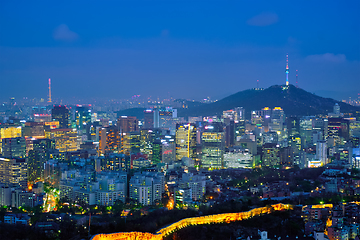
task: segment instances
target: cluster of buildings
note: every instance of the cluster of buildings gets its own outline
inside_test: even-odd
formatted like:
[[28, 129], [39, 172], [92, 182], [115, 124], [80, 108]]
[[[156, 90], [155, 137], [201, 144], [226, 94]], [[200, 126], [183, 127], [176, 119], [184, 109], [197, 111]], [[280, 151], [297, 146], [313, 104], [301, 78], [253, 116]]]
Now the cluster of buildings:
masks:
[[[98, 111], [90, 105], [34, 107], [30, 116], [26, 118], [6, 117], [0, 125], [0, 164], [1, 204], [16, 206], [41, 204], [42, 192], [36, 188], [37, 183], [46, 182], [60, 190], [60, 197], [84, 202], [88, 204], [112, 205], [116, 200], [126, 201], [131, 198], [147, 206], [159, 201], [167, 188], [167, 182], [173, 183], [170, 172], [179, 169], [184, 173], [177, 177], [172, 189], [175, 200], [182, 202], [198, 201], [205, 194], [205, 174], [199, 173], [219, 169], [251, 169], [257, 167], [290, 168], [297, 166], [302, 168], [323, 166], [330, 163], [335, 163], [347, 168], [360, 168], [360, 153], [359, 148], [360, 122], [353, 118], [344, 118], [340, 111], [340, 107], [336, 104], [333, 112], [325, 116], [312, 116], [296, 117], [286, 116], [281, 107], [272, 108], [266, 107], [260, 110], [252, 110], [247, 116], [244, 108], [239, 107], [223, 112], [221, 116], [211, 116], [179, 117], [174, 107], [155, 107], [144, 110], [142, 119], [132, 116], [119, 116], [115, 118], [103, 111]], [[33, 203], [24, 202], [22, 194], [28, 194]]]
[[333, 206], [332, 204], [324, 204], [316, 205], [304, 206], [302, 210], [302, 217], [305, 223], [305, 235], [315, 234], [317, 232], [322, 232], [326, 234], [329, 240], [344, 240], [355, 239], [359, 235], [360, 223], [360, 206], [358, 202], [354, 202], [352, 203], [345, 203]]

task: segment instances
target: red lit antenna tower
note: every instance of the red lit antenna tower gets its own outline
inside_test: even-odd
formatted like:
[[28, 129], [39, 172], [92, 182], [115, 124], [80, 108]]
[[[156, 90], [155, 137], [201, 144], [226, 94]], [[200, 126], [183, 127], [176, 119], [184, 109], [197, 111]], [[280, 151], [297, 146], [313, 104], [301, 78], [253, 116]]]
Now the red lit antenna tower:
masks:
[[259, 80], [257, 80], [257, 89], [259, 89]]
[[48, 102], [51, 103], [52, 102], [51, 99], [51, 80], [49, 77], [48, 81], [48, 85], [49, 95]]
[[296, 70], [296, 86], [298, 89], [298, 70]]

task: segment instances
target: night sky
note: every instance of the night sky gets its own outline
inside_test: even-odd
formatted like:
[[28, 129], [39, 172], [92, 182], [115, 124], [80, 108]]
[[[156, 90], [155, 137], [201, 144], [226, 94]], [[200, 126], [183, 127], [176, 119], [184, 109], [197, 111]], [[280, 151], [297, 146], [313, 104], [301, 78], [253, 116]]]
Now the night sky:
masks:
[[52, 78], [53, 99], [80, 98], [128, 98], [136, 93], [145, 96], [201, 99], [208, 96], [218, 99], [239, 91], [255, 87], [258, 79], [261, 87], [285, 83], [285, 55], [289, 53], [290, 83], [295, 85], [295, 69], [299, 71], [299, 87], [322, 96], [337, 98], [354, 97], [360, 90], [360, 1], [254, 1], [178, 1], [172, 0], [158, 1], [4, 1], [0, 2], [0, 79], [1, 99], [12, 97], [47, 97], [47, 79]]

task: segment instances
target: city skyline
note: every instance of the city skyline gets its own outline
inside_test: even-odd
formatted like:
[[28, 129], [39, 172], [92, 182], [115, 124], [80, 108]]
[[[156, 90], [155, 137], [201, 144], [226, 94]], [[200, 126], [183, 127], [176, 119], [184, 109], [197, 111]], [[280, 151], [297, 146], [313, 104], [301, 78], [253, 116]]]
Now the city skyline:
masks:
[[0, 41], [0, 75], [2, 87], [7, 90], [2, 97], [27, 97], [48, 98], [48, 79], [52, 78], [52, 99], [68, 99], [75, 96], [81, 98], [112, 98], [125, 99], [137, 94], [144, 96], [200, 99], [209, 95], [212, 99], [220, 99], [234, 93], [257, 86], [257, 79], [260, 87], [285, 84], [285, 74], [286, 54], [289, 54], [289, 83], [295, 85], [295, 74], [298, 69], [298, 86], [321, 96], [337, 99], [355, 97], [360, 87], [360, 30], [359, 3], [353, 1], [351, 6], [334, 2], [316, 2], [311, 5], [292, 3], [242, 3], [229, 1], [221, 2], [188, 2], [140, 1], [136, 3], [128, 2], [104, 2], [101, 7], [93, 3], [65, 3], [59, 6], [46, 2], [16, 4], [1, 2], [0, 30], [2, 34]]

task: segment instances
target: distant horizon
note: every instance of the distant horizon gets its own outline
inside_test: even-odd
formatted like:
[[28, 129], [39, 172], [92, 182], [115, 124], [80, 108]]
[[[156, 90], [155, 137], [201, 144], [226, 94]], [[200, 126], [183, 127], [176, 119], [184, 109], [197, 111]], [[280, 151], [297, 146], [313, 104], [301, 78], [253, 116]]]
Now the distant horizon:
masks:
[[[88, 98], [79, 98], [75, 97], [65, 98], [57, 98], [52, 95], [53, 102], [47, 105], [59, 104], [59, 101], [63, 101], [67, 104], [80, 104], [93, 103], [97, 101], [101, 102], [113, 100], [118, 101], [129, 101], [132, 96], [130, 96], [127, 98], [117, 98], [101, 97], [97, 97], [93, 96]], [[350, 96], [352, 100], [360, 99], [360, 94], [355, 91], [341, 92], [321, 90], [315, 91], [309, 91], [298, 86], [299, 88], [316, 95], [322, 97], [327, 98], [331, 98], [337, 101], [347, 100], [348, 102]], [[210, 101], [217, 101], [243, 91], [250, 90], [257, 87], [252, 88], [246, 89], [226, 94], [218, 95], [218, 97], [207, 96], [196, 98], [198, 99], [192, 98], [179, 97], [175, 98], [170, 95], [172, 100], [181, 99], [192, 100], [201, 102], [205, 97], [210, 97]], [[32, 97], [24, 96], [22, 97], [15, 97], [15, 100], [19, 99], [24, 100], [25, 98], [29, 99], [35, 99], [37, 100], [44, 99], [44, 105], [48, 104], [48, 96], [44, 97]], [[157, 99], [162, 100], [169, 100], [169, 97], [164, 97], [164, 98], [153, 96], [144, 96], [140, 95], [141, 99], [147, 98], [153, 101]], [[13, 97], [8, 98], [0, 97], [0, 102], [6, 102]], [[276, 84], [268, 87], [264, 88], [260, 86], [258, 87], [265, 89], [269, 88], [273, 86], [280, 86], [286, 84]], [[295, 85], [290, 83], [290, 85], [296, 86]], [[352, 94], [352, 96], [349, 95]], [[335, 97], [338, 96], [338, 98]]]

